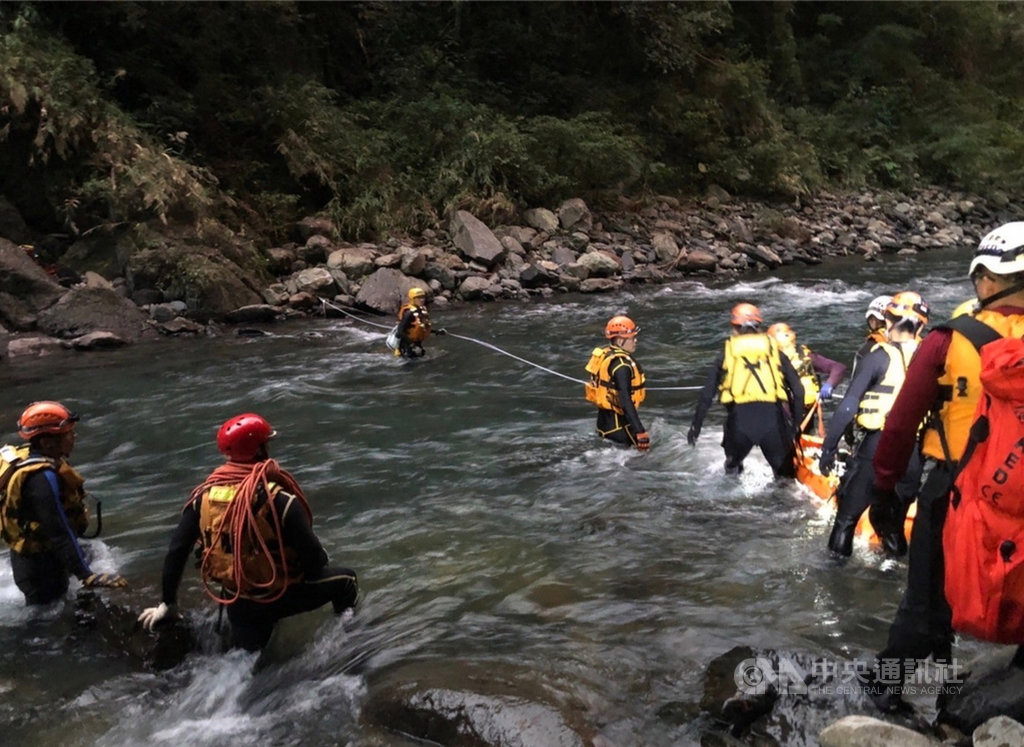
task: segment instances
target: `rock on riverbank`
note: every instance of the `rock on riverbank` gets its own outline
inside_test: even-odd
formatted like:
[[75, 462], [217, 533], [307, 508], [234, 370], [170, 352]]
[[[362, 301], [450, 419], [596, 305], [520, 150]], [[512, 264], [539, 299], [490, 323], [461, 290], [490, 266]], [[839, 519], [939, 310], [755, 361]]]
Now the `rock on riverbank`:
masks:
[[0, 356], [39, 355], [65, 348], [94, 349], [126, 344], [161, 335], [217, 334], [217, 322], [248, 323], [323, 313], [324, 302], [392, 315], [411, 286], [429, 288], [438, 304], [544, 297], [566, 292], [597, 293], [614, 291], [628, 284], [658, 284], [689, 277], [726, 278], [765, 272], [793, 263], [816, 264], [835, 256], [858, 255], [869, 261], [885, 253], [912, 253], [947, 247], [972, 247], [993, 226], [1024, 215], [1021, 207], [1004, 198], [989, 199], [933, 188], [906, 195], [889, 193], [821, 194], [798, 203], [774, 204], [737, 199], [715, 188], [702, 199], [687, 201], [664, 195], [639, 204], [622, 199], [615, 209], [594, 211], [579, 197], [551, 208], [526, 209], [515, 224], [489, 226], [465, 210], [454, 213], [445, 229], [373, 244], [344, 242], [328, 219], [309, 217], [294, 226], [292, 242], [264, 249], [222, 228], [158, 233], [146, 225], [91, 235], [66, 247], [48, 273], [30, 257], [32, 241], [47, 243], [7, 210], [0, 212], [0, 306]]

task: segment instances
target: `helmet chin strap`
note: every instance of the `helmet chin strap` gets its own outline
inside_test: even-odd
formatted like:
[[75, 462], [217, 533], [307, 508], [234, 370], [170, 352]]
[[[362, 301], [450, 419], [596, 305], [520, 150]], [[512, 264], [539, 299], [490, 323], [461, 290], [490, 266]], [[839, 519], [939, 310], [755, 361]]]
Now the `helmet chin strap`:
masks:
[[979, 305], [983, 308], [996, 301], [1024, 290], [1024, 280], [995, 293], [985, 298], [978, 297]]

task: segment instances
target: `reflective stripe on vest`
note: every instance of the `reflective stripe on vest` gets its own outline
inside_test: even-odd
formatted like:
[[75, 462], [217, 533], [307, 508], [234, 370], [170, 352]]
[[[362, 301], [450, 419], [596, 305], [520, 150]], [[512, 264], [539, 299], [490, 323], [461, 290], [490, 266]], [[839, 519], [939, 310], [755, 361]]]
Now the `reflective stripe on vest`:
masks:
[[859, 404], [856, 422], [864, 429], [873, 431], [881, 430], [906, 377], [906, 368], [918, 345], [917, 339], [897, 345], [890, 343], [877, 343], [870, 352], [882, 349], [888, 356], [888, 365], [884, 376], [865, 392]]

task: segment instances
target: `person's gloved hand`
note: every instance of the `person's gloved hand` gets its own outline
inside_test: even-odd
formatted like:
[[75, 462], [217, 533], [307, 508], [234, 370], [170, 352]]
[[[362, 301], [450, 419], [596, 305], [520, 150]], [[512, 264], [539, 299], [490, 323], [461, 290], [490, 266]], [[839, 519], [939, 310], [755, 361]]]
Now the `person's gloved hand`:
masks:
[[830, 450], [827, 451], [823, 450], [819, 458], [818, 467], [820, 474], [827, 477], [832, 471], [835, 463], [836, 455], [836, 450]]
[[139, 616], [138, 620], [144, 629], [149, 631], [153, 630], [155, 625], [164, 620], [169, 620], [177, 617], [176, 606], [162, 603], [156, 607], [146, 608]]
[[827, 381], [821, 386], [819, 394], [821, 399], [831, 399], [833, 392], [833, 387], [831, 383]]
[[700, 433], [700, 427], [692, 423], [687, 433], [687, 443], [692, 446], [696, 443]]
[[97, 588], [101, 587], [112, 588], [123, 588], [128, 586], [127, 580], [117, 573], [92, 573], [83, 581], [83, 585], [87, 588]]
[[636, 446], [639, 451], [647, 451], [650, 446], [650, 440], [646, 431], [636, 433]]
[[447, 335], [447, 330], [444, 328], [439, 328], [441, 329], [432, 330], [433, 335]]

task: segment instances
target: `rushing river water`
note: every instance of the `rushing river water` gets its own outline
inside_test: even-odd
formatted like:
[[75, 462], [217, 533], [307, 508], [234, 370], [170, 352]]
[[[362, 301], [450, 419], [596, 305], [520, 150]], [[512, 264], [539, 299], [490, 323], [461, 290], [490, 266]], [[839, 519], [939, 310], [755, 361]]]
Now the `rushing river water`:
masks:
[[[333, 561], [359, 571], [363, 597], [357, 617], [347, 625], [325, 613], [312, 613], [279, 630], [278, 653], [254, 668], [252, 654], [196, 654], [168, 673], [141, 672], [75, 622], [72, 601], [42, 612], [27, 611], [11, 579], [6, 551], [0, 555], [0, 743], [35, 745], [413, 744], [399, 735], [364, 725], [359, 714], [378, 681], [419, 678], [465, 690], [481, 672], [543, 691], [618, 746], [695, 744], [699, 727], [672, 707], [696, 715], [705, 668], [712, 659], [736, 645], [766, 646], [846, 659], [869, 655], [882, 646], [907, 570], [859, 544], [851, 561], [840, 567], [824, 551], [830, 518], [797, 486], [773, 484], [768, 466], [755, 449], [740, 480], [723, 475], [719, 437], [724, 411], [716, 404], [695, 449], [684, 438], [697, 396], [691, 391], [652, 391], [641, 411], [653, 448], [645, 455], [600, 444], [580, 385], [454, 337], [431, 339], [428, 358], [410, 365], [384, 355], [383, 330], [345, 318], [269, 326], [270, 337], [166, 341], [110, 352], [3, 363], [2, 437], [8, 443], [25, 402], [58, 398], [83, 415], [73, 461], [105, 508], [104, 536], [89, 543], [96, 569], [121, 571], [133, 583], [129, 592], [108, 595], [137, 608], [157, 603], [165, 543], [186, 495], [220, 460], [213, 443], [217, 426], [230, 415], [255, 409], [278, 428], [272, 454], [296, 475], [312, 502], [317, 530]], [[864, 308], [877, 293], [920, 289], [939, 321], [970, 293], [966, 249], [866, 263], [853, 258], [725, 283], [695, 281], [603, 295], [435, 310], [436, 323], [578, 379], [608, 317], [624, 310], [642, 326], [637, 355], [654, 387], [697, 386], [726, 332], [729, 308], [743, 299], [759, 304], [767, 321], [787, 321], [811, 349], [848, 363], [864, 335]], [[180, 596], [186, 613], [208, 630], [216, 615], [189, 567]], [[866, 712], [853, 697], [845, 710]]]

